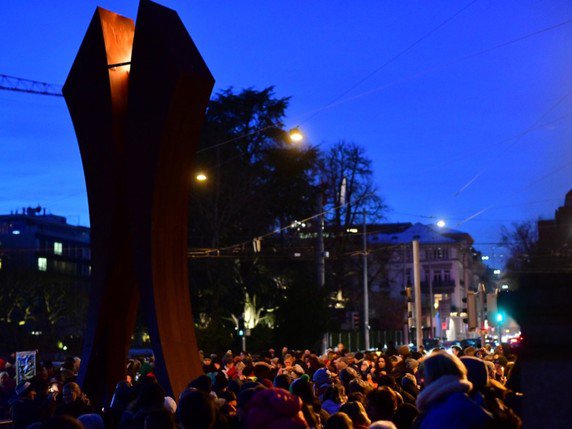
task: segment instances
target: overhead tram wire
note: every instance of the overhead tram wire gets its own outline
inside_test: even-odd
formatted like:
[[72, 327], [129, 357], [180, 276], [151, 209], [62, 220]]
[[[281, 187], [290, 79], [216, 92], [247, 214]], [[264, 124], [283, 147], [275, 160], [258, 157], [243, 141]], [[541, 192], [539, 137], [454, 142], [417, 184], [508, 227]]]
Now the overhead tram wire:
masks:
[[440, 64], [391, 82], [376, 88], [369, 90], [348, 98], [339, 101], [309, 113], [320, 113], [321, 111], [335, 107], [357, 99], [377, 93], [397, 85], [434, 72], [441, 71], [451, 66], [493, 51], [522, 41], [542, 34], [546, 32], [551, 31], [572, 23], [572, 18], [559, 23], [524, 35], [479, 51], [474, 52]]
[[[519, 37], [467, 55], [459, 57], [455, 59], [410, 75], [404, 78], [393, 81], [379, 87], [336, 102], [330, 102], [330, 104], [305, 114], [315, 116], [322, 111], [384, 90], [399, 84], [436, 71], [440, 71], [450, 66], [461, 62], [493, 51], [544, 33], [572, 23], [571, 19], [556, 24], [524, 35]], [[197, 153], [202, 153], [247, 137], [254, 135], [268, 129], [275, 127], [281, 129], [278, 125], [273, 124], [233, 138], [198, 150]], [[21, 90], [9, 85], [0, 83], [0, 90], [7, 90], [46, 95], [62, 96], [61, 92], [50, 94], [40, 91], [28, 91]], [[0, 74], [0, 77], [19, 80], [23, 83], [28, 82], [31, 84], [36, 84], [52, 86], [56, 88], [60, 86]], [[309, 117], [303, 120], [308, 122]], [[476, 1], [474, 0], [467, 7]]]
[[[509, 139], [504, 140], [501, 144], [511, 142], [510, 144], [500, 148], [503, 156], [521, 140], [521, 139], [534, 130], [537, 129], [542, 120], [551, 113], [572, 94], [572, 90], [568, 91], [554, 103], [545, 111], [528, 127], [526, 129], [515, 136]], [[458, 196], [475, 182], [487, 171], [491, 168], [490, 164], [480, 170], [453, 195]]]
[[[379, 67], [357, 82], [322, 108], [314, 112], [307, 118], [300, 122], [300, 124], [307, 122], [322, 111], [328, 108], [334, 103], [356, 88], [402, 56], [424, 40], [429, 37], [447, 24], [479, 0], [473, 0], [460, 9], [419, 38], [384, 63]], [[281, 128], [276, 125], [270, 125], [254, 131], [222, 142], [199, 150], [198, 149], [197, 154], [211, 150], [250, 136], [255, 135], [261, 132], [274, 127]]]
[[[565, 163], [543, 175], [541, 177], [531, 181], [522, 188], [508, 195], [511, 196], [517, 195], [527, 190], [532, 186], [540, 182], [564, 169], [572, 166], [572, 161], [570, 161]], [[474, 219], [497, 205], [499, 203], [493, 203], [487, 207], [480, 210], [465, 219], [457, 224], [457, 227], [465, 223]], [[503, 196], [503, 200], [507, 198], [507, 196]]]
[[[440, 71], [469, 59], [471, 59], [511, 45], [562, 27], [572, 23], [572, 18], [558, 23], [532, 32], [481, 50], [450, 60], [397, 80], [388, 83], [376, 88], [357, 94], [354, 96], [335, 102], [331, 102], [327, 105], [315, 110], [305, 113], [310, 117], [304, 118], [304, 114], [298, 116], [303, 119], [298, 123], [306, 123], [310, 119], [323, 111], [372, 94], [377, 93], [395, 86], [434, 72]], [[200, 149], [197, 153], [202, 153], [233, 142], [256, 134], [274, 127], [281, 128], [276, 125], [269, 125], [249, 133], [241, 135], [205, 148]]]
[[473, 0], [441, 22], [405, 48], [394, 55], [374, 70], [362, 78], [325, 105], [300, 122], [302, 124], [307, 122], [317, 116], [321, 111], [325, 110], [348, 94], [388, 66], [400, 58], [419, 44], [445, 26], [459, 15], [478, 1], [479, 0]]
[[[259, 236], [253, 237], [251, 239], [230, 245], [224, 246], [217, 248], [210, 249], [210, 253], [219, 253], [223, 251], [227, 251], [242, 247], [252, 243], [254, 239], [261, 240], [292, 228], [296, 227], [295, 223], [296, 224], [301, 224], [318, 217], [331, 212], [335, 210], [343, 207], [349, 204], [356, 204], [368, 197], [372, 195], [372, 193], [368, 193], [353, 201], [349, 201], [339, 205], [330, 208], [321, 212], [312, 215], [308, 217], [301, 220], [297, 220], [286, 226], [274, 230], [265, 234]], [[191, 257], [193, 255], [188, 255]]]
[[[420, 173], [426, 173], [432, 171], [436, 169], [442, 169], [450, 165], [454, 165], [467, 159], [474, 158], [481, 154], [483, 155], [489, 151], [485, 150], [481, 151], [475, 151], [471, 153], [473, 154], [455, 157], [451, 157], [445, 161], [441, 163], [437, 164], [433, 164], [430, 166], [421, 170], [420, 169]], [[530, 130], [530, 132], [550, 126], [555, 124], [559, 122], [572, 116], [572, 110], [564, 115], [550, 121], [539, 124]], [[496, 144], [501, 145], [518, 139], [520, 135], [518, 135], [502, 140]]]

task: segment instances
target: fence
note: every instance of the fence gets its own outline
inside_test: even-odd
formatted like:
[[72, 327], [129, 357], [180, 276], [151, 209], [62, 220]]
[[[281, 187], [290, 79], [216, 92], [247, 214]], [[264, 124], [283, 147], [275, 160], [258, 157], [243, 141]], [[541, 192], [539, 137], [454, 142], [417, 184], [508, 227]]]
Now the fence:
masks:
[[[339, 332], [333, 332], [328, 334], [329, 346], [334, 347], [339, 343], [343, 343], [346, 349], [352, 351], [361, 350], [365, 347], [364, 335], [363, 331], [341, 331]], [[404, 343], [404, 335], [403, 331], [389, 331], [369, 330], [370, 346], [372, 348], [382, 348], [392, 343], [398, 346]]]

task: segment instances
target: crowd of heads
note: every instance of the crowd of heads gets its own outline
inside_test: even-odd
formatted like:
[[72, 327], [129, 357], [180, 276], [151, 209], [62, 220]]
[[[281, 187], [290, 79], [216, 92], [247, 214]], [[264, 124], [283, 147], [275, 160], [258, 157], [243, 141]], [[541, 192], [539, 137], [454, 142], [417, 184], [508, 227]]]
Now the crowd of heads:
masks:
[[57, 369], [48, 362], [42, 362], [35, 378], [15, 384], [12, 365], [0, 361], [0, 411], [13, 421], [14, 429], [36, 428], [135, 429], [203, 429], [370, 428], [521, 428], [519, 368], [518, 361], [507, 348], [462, 348], [455, 346], [447, 351], [440, 349], [412, 351], [408, 346], [387, 347], [382, 351], [350, 353], [341, 345], [323, 355], [284, 348], [278, 353], [273, 348], [258, 356], [244, 352], [206, 355], [200, 352], [204, 374], [189, 382], [187, 388], [176, 398], [169, 396], [155, 377], [153, 359], [132, 359], [127, 363], [125, 379], [118, 382], [111, 403], [95, 407], [76, 381], [80, 363], [78, 359], [68, 359]]

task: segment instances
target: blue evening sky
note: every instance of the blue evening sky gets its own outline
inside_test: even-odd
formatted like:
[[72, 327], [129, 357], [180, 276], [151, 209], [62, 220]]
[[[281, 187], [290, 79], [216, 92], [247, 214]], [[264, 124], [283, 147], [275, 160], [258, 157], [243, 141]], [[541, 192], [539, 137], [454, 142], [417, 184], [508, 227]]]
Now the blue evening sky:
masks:
[[[216, 89], [275, 86], [277, 96], [292, 96], [287, 121], [288, 127], [300, 124], [310, 143], [325, 146], [344, 138], [365, 146], [374, 166], [376, 183], [390, 208], [387, 221], [432, 221], [422, 215], [447, 219], [448, 226], [472, 233], [478, 249], [498, 257], [504, 251], [487, 244], [499, 241], [500, 225], [552, 215], [572, 186], [572, 147], [569, 143], [572, 127], [572, 4], [569, 0], [365, 1], [166, 0], [161, 3], [178, 11], [215, 77]], [[0, 91], [0, 214], [39, 203], [53, 213], [66, 215], [71, 223], [89, 224], [85, 185], [73, 128], [63, 98]], [[0, 74], [63, 84], [97, 4], [135, 19], [137, 7], [136, 0], [25, 0], [3, 0], [0, 18]], [[383, 68], [384, 64], [469, 4], [466, 9]], [[381, 69], [329, 107], [325, 106], [379, 68]], [[479, 177], [459, 193], [478, 173]], [[528, 36], [518, 42], [501, 45]], [[559, 24], [563, 25], [532, 35]]]

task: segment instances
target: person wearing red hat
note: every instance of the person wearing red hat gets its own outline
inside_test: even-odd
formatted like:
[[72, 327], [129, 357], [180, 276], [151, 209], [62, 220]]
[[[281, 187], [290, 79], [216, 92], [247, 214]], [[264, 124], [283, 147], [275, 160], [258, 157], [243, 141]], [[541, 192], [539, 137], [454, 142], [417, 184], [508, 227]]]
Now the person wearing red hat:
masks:
[[250, 401], [247, 408], [246, 427], [253, 429], [307, 429], [308, 425], [304, 417], [302, 410], [302, 401], [295, 395], [282, 389], [276, 388], [261, 390], [254, 395]]

